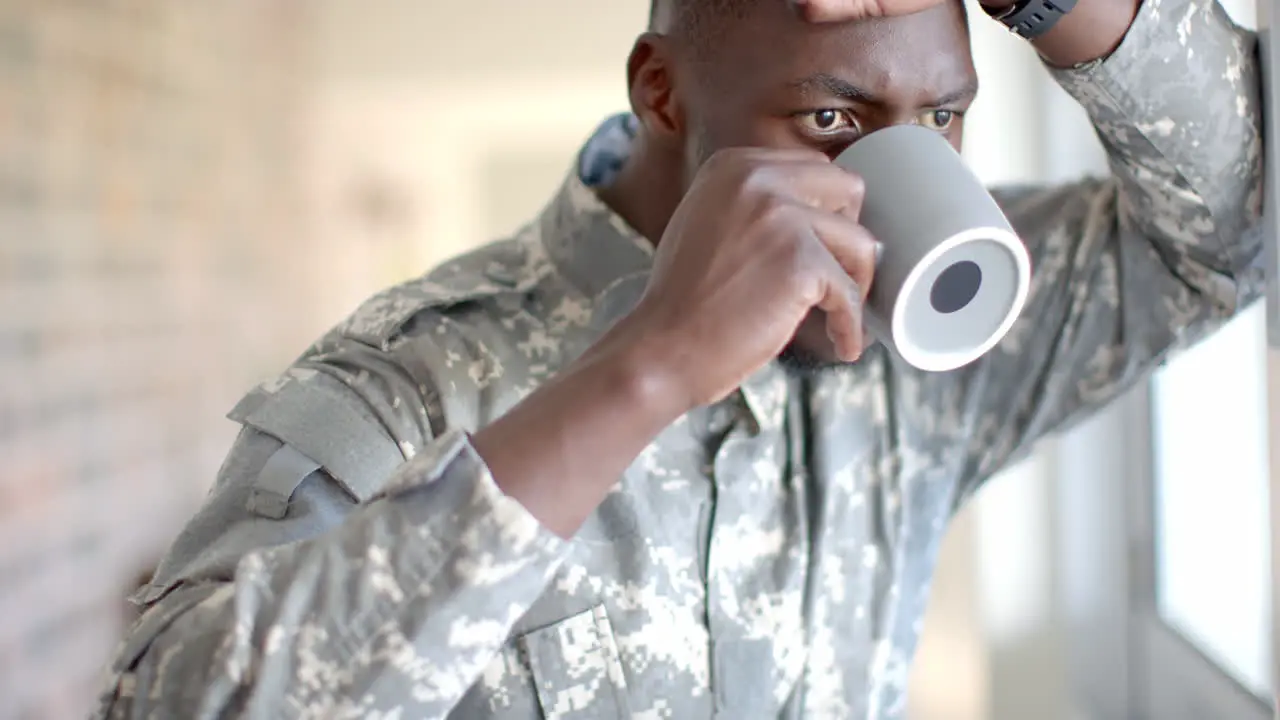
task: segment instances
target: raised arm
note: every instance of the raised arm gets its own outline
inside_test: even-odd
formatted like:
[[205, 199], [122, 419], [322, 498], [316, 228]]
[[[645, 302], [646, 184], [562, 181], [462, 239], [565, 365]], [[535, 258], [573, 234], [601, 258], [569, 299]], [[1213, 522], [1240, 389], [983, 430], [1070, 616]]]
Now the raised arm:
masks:
[[[939, 407], [939, 418], [919, 418], [941, 429], [937, 453], [960, 466], [965, 483], [960, 497], [1042, 437], [1099, 407], [1142, 378], [1173, 350], [1202, 338], [1259, 295], [1261, 285], [1259, 220], [1262, 161], [1258, 66], [1255, 35], [1236, 27], [1213, 0], [1145, 0], [1120, 46], [1107, 57], [1053, 72], [1057, 81], [1086, 108], [1109, 155], [1111, 177], [1062, 186], [997, 191], [997, 197], [1031, 251], [1034, 276], [1029, 301], [1017, 325], [997, 349], [973, 365], [951, 374], [925, 375], [901, 369], [900, 400], [905, 417]], [[1081, 0], [1095, 4], [1130, 0]]]

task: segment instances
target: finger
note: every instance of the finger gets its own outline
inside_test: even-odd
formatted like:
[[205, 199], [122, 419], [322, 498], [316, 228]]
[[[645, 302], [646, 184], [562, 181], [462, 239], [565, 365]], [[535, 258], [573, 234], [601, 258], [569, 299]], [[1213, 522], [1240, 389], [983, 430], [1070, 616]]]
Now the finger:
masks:
[[759, 162], [807, 162], [827, 160], [828, 156], [819, 150], [801, 147], [777, 148], [753, 146], [741, 146], [719, 149], [714, 155], [720, 155], [737, 156]]
[[786, 149], [736, 147], [718, 150], [699, 171], [699, 175], [739, 175], [748, 190], [752, 188], [795, 200], [803, 205], [844, 213], [854, 218], [859, 214], [865, 193], [865, 186], [861, 177], [834, 164], [826, 154], [814, 150], [793, 148]]
[[844, 215], [851, 220], [856, 220], [860, 213], [865, 196], [865, 184], [860, 175], [849, 172], [831, 162], [823, 155], [821, 161], [798, 161], [780, 164], [773, 168], [773, 173], [770, 177], [778, 192], [807, 207]]
[[876, 17], [907, 15], [942, 4], [942, 0], [789, 0], [789, 4], [804, 20], [815, 23], [846, 22]]
[[881, 15], [877, 0], [788, 0], [789, 5], [800, 17], [809, 22], [818, 23], [851, 21]]
[[827, 333], [840, 359], [846, 362], [853, 362], [860, 356], [863, 348], [862, 301], [858, 287], [831, 254], [825, 252], [821, 270], [825, 281], [824, 293], [816, 306], [825, 313]]
[[861, 293], [853, 279], [817, 237], [810, 232], [802, 244], [803, 265], [798, 270], [797, 280], [802, 280], [802, 295], [805, 313], [814, 307], [824, 312], [827, 334], [841, 361], [852, 362], [861, 355], [863, 338]]
[[812, 209], [805, 211], [805, 216], [815, 235], [857, 287], [859, 300], [865, 300], [874, 280], [880, 244], [866, 228], [844, 215]]

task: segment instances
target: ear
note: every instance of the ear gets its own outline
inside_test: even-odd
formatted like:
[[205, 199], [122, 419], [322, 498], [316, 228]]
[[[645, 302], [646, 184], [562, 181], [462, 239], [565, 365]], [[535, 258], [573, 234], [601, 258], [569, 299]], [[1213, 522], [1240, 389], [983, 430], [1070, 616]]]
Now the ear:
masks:
[[668, 37], [655, 33], [645, 33], [638, 38], [629, 56], [627, 67], [629, 96], [632, 112], [644, 127], [649, 137], [656, 141], [677, 141], [684, 135], [684, 119], [677, 92], [676, 59], [673, 46]]

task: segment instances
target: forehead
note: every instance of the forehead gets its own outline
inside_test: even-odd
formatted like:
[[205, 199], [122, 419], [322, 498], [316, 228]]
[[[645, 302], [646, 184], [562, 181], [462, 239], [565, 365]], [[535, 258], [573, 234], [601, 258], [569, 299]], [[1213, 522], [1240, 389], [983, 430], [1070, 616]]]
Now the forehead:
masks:
[[785, 89], [800, 80], [820, 73], [836, 77], [891, 102], [911, 102], [932, 95], [945, 95], [974, 84], [975, 75], [962, 2], [950, 0], [943, 5], [908, 16], [835, 24], [811, 24], [798, 19], [780, 2], [756, 2], [756, 10], [737, 20], [732, 20], [711, 40], [717, 45], [713, 53], [717, 84], [764, 92]]

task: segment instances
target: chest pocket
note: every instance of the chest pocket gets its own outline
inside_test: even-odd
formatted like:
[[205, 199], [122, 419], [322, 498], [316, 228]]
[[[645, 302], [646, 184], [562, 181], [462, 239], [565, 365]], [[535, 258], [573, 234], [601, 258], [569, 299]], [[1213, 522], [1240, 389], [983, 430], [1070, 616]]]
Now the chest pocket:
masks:
[[542, 716], [548, 720], [608, 720], [631, 717], [625, 677], [616, 642], [604, 606], [597, 606], [549, 626], [529, 632], [519, 638], [518, 643], [527, 659]]

